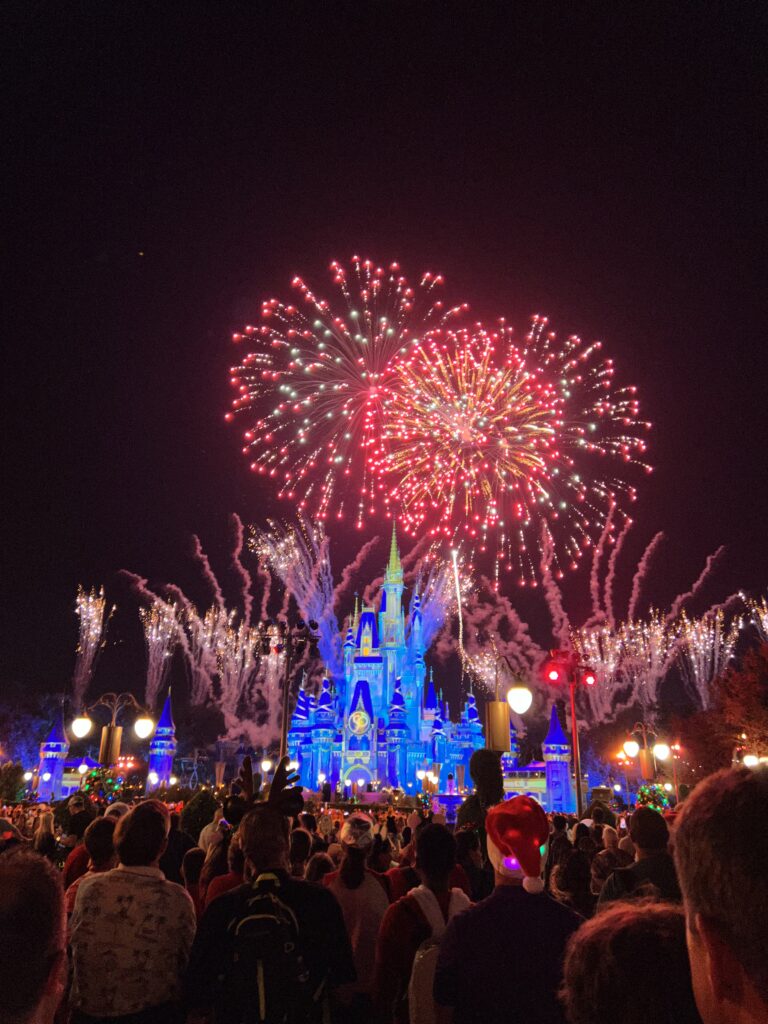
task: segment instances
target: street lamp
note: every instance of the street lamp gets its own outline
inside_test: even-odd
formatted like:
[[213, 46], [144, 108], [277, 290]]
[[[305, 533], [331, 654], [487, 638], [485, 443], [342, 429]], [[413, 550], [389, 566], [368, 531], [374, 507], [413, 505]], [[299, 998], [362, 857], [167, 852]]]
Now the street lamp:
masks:
[[745, 767], [752, 768], [756, 767], [759, 763], [759, 757], [755, 754], [745, 754], [743, 757], [742, 762]]
[[640, 746], [637, 741], [630, 739], [624, 742], [623, 747], [624, 752], [631, 760], [638, 756], [640, 750]]
[[657, 742], [653, 748], [653, 754], [656, 759], [660, 761], [665, 761], [670, 757], [671, 749], [669, 745], [663, 742]]
[[518, 684], [510, 688], [507, 694], [507, 701], [512, 711], [520, 716], [525, 713], [530, 709], [533, 698], [533, 694], [529, 688], [521, 684]]
[[31, 782], [33, 778], [33, 772], [29, 771], [26, 771], [23, 776], [25, 782]]
[[261, 770], [265, 775], [269, 774], [272, 770], [273, 764], [271, 760], [265, 758], [261, 763]]
[[77, 770], [80, 775], [84, 775], [88, 770], [88, 766], [85, 762], [81, 762], [78, 766]]
[[134, 709], [139, 713], [134, 725], [134, 731], [139, 739], [147, 739], [154, 729], [154, 722], [131, 693], [124, 692], [119, 694], [109, 693], [103, 695], [89, 707], [84, 710], [71, 724], [72, 734], [81, 739], [88, 735], [93, 725], [90, 715], [96, 708], [105, 707], [110, 713], [111, 719], [109, 724], [102, 727], [99, 755], [99, 762], [106, 767], [116, 762], [119, 756], [123, 728], [117, 724], [119, 714], [126, 708]]

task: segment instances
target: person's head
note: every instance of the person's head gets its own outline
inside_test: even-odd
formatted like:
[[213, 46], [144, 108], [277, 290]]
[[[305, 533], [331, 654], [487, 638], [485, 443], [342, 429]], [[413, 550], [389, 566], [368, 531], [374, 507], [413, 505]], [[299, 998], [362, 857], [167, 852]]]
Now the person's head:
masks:
[[392, 859], [392, 845], [388, 837], [378, 834], [374, 836], [367, 858], [367, 864], [370, 869], [382, 873], [386, 871], [391, 867]]
[[113, 819], [116, 822], [127, 814], [130, 809], [126, 803], [118, 801], [110, 805], [106, 810], [104, 814], [104, 817]]
[[561, 814], [554, 814], [552, 820], [553, 830], [555, 834], [560, 834], [565, 832], [567, 827], [567, 820], [565, 816]]
[[558, 873], [558, 886], [560, 890], [573, 897], [577, 898], [590, 892], [591, 876], [591, 867], [589, 858], [579, 849], [570, 849], [560, 861]]
[[300, 827], [304, 829], [312, 835], [317, 832], [317, 821], [315, 815], [309, 812], [302, 812], [298, 818]]
[[636, 851], [636, 855], [645, 856], [656, 854], [666, 851], [669, 837], [669, 833], [667, 825], [661, 814], [649, 807], [640, 807], [632, 815], [629, 827], [629, 832]]
[[218, 822], [222, 820], [224, 813], [222, 806], [217, 806], [214, 812], [212, 821], [215, 826]]
[[98, 871], [107, 870], [115, 866], [117, 859], [114, 843], [114, 835], [117, 823], [113, 818], [102, 817], [94, 819], [89, 825], [84, 836], [84, 844], [89, 856], [93, 868]]
[[685, 801], [674, 830], [674, 854], [686, 912], [687, 938], [697, 1002], [704, 1024], [768, 1020], [768, 803], [768, 768], [723, 770], [702, 781]]
[[589, 838], [590, 834], [589, 827], [583, 822], [579, 822], [576, 826], [574, 832], [574, 845], [578, 845], [579, 841], [584, 838]]
[[67, 804], [67, 810], [70, 816], [73, 816], [85, 810], [85, 802], [83, 797], [79, 795], [75, 795], [70, 798]]
[[593, 1024], [597, 1022], [620, 1021], [624, 1024], [700, 1024], [691, 988], [691, 974], [685, 947], [685, 923], [683, 911], [674, 905], [652, 902], [614, 903], [582, 925], [572, 936], [567, 947], [561, 996], [568, 1024]]
[[198, 884], [200, 880], [200, 876], [206, 855], [204, 850], [199, 847], [194, 847], [185, 852], [182, 862], [181, 873], [185, 886], [189, 886]]
[[430, 824], [419, 831], [416, 841], [416, 868], [426, 886], [432, 890], [443, 891], [449, 889], [449, 877], [456, 863], [456, 842], [453, 836], [444, 825]]
[[77, 809], [70, 812], [69, 826], [67, 830], [69, 836], [73, 837], [78, 844], [82, 842], [86, 828], [90, 822], [91, 817], [83, 805], [78, 805]]
[[170, 824], [169, 831], [172, 832], [180, 830], [181, 817], [179, 813], [175, 812], [171, 812], [170, 817]]
[[331, 843], [328, 848], [328, 855], [334, 864], [334, 868], [338, 867], [341, 862], [343, 851], [341, 844], [337, 843]]
[[482, 805], [489, 807], [498, 803], [504, 798], [503, 779], [500, 753], [486, 748], [475, 750], [470, 759], [469, 768], [471, 777], [475, 784], [477, 795]]
[[320, 882], [325, 875], [335, 870], [335, 864], [331, 857], [326, 853], [319, 853], [312, 855], [308, 862], [305, 877], [308, 882]]
[[365, 877], [366, 860], [374, 839], [374, 825], [372, 820], [368, 815], [358, 812], [354, 812], [348, 816], [343, 825], [340, 834], [340, 841], [342, 849], [342, 855], [339, 878], [342, 883], [349, 889], [356, 889], [361, 885]]
[[159, 860], [166, 848], [170, 822], [170, 816], [168, 810], [160, 801], [152, 799], [140, 803], [119, 820], [114, 837], [115, 846], [120, 863], [125, 866], [157, 866]]
[[611, 826], [604, 826], [602, 833], [603, 849], [616, 851], [618, 848], [619, 837], [616, 829]]
[[289, 820], [274, 807], [268, 804], [258, 804], [243, 819], [239, 829], [240, 839], [248, 868], [252, 874], [257, 875], [267, 870], [286, 869], [288, 865], [289, 841]]
[[465, 828], [455, 832], [456, 856], [457, 863], [463, 866], [482, 867], [482, 853], [479, 836], [476, 830], [472, 828]]
[[66, 970], [66, 936], [63, 894], [60, 873], [45, 859], [29, 851], [16, 849], [0, 855], [0, 936], [4, 937], [0, 944], [0, 1002], [4, 1024], [51, 1024], [62, 995]]
[[486, 816], [486, 841], [488, 857], [493, 866], [496, 885], [521, 885], [525, 891], [534, 894], [543, 892], [544, 884], [541, 877], [549, 839], [549, 823], [541, 805], [532, 797], [520, 795], [491, 807]]
[[240, 824], [248, 810], [248, 805], [245, 799], [238, 795], [231, 795], [225, 801], [223, 811], [223, 817], [233, 828], [237, 828]]
[[309, 831], [303, 828], [292, 830], [290, 836], [289, 859], [292, 866], [304, 866], [310, 857], [312, 842], [312, 837]]
[[578, 841], [577, 848], [587, 859], [590, 864], [598, 851], [598, 845], [590, 835], [582, 838]]
[[591, 813], [591, 817], [594, 825], [602, 825], [606, 823], [606, 812], [604, 807], [599, 804], [592, 805]]

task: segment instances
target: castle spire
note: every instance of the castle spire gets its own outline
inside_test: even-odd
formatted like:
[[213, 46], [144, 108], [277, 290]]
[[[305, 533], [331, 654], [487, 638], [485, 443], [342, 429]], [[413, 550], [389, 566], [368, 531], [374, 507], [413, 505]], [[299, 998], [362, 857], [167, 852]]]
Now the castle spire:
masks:
[[386, 575], [387, 580], [398, 581], [402, 582], [402, 569], [397, 541], [396, 523], [393, 519], [393, 524], [390, 549], [389, 561], [387, 566]]

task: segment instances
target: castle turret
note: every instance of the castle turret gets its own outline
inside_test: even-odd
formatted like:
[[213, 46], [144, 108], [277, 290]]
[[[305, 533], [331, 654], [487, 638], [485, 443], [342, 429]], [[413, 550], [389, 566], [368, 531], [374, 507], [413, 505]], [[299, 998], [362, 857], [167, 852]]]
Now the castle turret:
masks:
[[543, 756], [546, 766], [547, 799], [550, 810], [556, 812], [571, 813], [577, 810], [571, 784], [570, 769], [571, 755], [570, 746], [563, 731], [555, 704], [552, 705], [549, 730], [543, 745]]
[[407, 722], [407, 711], [402, 689], [402, 680], [397, 678], [389, 709], [389, 722], [386, 729], [386, 735], [388, 755], [387, 777], [393, 785], [404, 789], [406, 785], [407, 761], [407, 744], [410, 734]]
[[64, 765], [69, 749], [69, 743], [67, 738], [63, 720], [63, 714], [59, 714], [45, 741], [41, 744], [38, 774], [38, 800], [49, 802], [60, 798], [62, 794], [62, 784]]
[[381, 600], [379, 614], [379, 634], [381, 638], [381, 652], [384, 669], [383, 703], [388, 703], [394, 688], [395, 679], [402, 674], [404, 666], [403, 660], [405, 641], [405, 625], [402, 607], [403, 573], [397, 542], [396, 527], [393, 523], [389, 560], [384, 575], [384, 579], [381, 590]]
[[335, 732], [335, 717], [334, 704], [330, 689], [330, 682], [326, 677], [323, 681], [314, 716], [314, 721], [311, 728], [312, 746], [311, 768], [309, 772], [311, 779], [309, 784], [312, 789], [320, 788], [323, 782], [327, 780], [334, 784], [332, 759], [333, 743]]
[[168, 786], [173, 770], [173, 760], [177, 746], [175, 735], [175, 728], [172, 716], [171, 693], [169, 689], [161, 715], [150, 743], [146, 789], [148, 793], [159, 786]]

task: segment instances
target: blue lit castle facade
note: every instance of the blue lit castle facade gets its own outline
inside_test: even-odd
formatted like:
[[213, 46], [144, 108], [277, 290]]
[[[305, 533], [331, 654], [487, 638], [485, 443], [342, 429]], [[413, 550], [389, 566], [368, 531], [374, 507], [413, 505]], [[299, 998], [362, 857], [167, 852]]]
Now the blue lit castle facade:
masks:
[[171, 694], [169, 690], [158, 722], [149, 747], [148, 772], [146, 787], [146, 791], [149, 792], [159, 787], [168, 787], [173, 771], [173, 761], [177, 748], [171, 703]]
[[64, 768], [69, 749], [69, 743], [61, 714], [55, 722], [47, 738], [41, 745], [38, 778], [37, 796], [38, 800], [48, 802], [58, 800], [63, 794], [63, 782]]
[[464, 765], [468, 784], [471, 753], [485, 744], [474, 695], [469, 694], [458, 722], [453, 722], [425, 666], [420, 596], [413, 594], [407, 619], [403, 607], [403, 573], [394, 528], [389, 558], [382, 585], [379, 610], [356, 607], [343, 640], [343, 673], [339, 679], [324, 679], [317, 697], [300, 688], [288, 736], [289, 755], [298, 763], [302, 786], [315, 790], [326, 781], [343, 792], [351, 783], [418, 791], [417, 771], [421, 770], [439, 771], [441, 790], [448, 785], [448, 776]]

